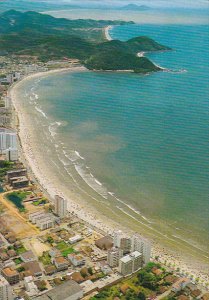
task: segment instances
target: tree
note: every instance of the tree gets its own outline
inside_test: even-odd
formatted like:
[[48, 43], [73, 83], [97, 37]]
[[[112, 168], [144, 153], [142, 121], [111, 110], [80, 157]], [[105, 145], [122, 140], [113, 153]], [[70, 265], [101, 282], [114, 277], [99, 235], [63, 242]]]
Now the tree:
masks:
[[140, 286], [141, 284], [142, 286], [152, 290], [156, 290], [157, 286], [157, 279], [153, 274], [142, 270], [143, 271], [140, 271], [137, 275]]
[[145, 300], [146, 298], [145, 294], [143, 292], [139, 292], [139, 294], [138, 294], [136, 299], [139, 300]]
[[137, 298], [137, 296], [134, 290], [133, 289], [129, 289], [126, 294], [125, 299], [128, 300], [136, 300]]
[[143, 286], [152, 290], [155, 290], [156, 288], [157, 281], [156, 277], [152, 274], [150, 273], [146, 273], [143, 279], [142, 284]]
[[91, 275], [93, 275], [93, 271], [91, 267], [88, 268], [88, 273]]
[[53, 238], [50, 236], [47, 237], [47, 242], [51, 244], [54, 242]]

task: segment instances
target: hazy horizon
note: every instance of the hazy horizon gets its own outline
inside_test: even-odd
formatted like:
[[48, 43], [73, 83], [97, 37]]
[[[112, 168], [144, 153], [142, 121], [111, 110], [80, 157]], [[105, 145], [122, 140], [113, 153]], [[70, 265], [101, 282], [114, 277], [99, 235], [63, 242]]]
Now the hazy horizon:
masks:
[[[126, 5], [128, 4], [145, 5], [155, 8], [177, 8], [198, 9], [204, 9], [209, 8], [209, 1], [207, 0], [201, 0], [197, 1], [193, 0], [173, 0], [175, 1], [167, 0], [154, 0], [156, 1], [150, 0], [103, 0], [105, 1], [97, 0], [61, 0], [59, 1], [60, 5], [67, 4], [69, 4], [87, 7], [87, 6], [94, 7], [102, 7], [107, 6], [116, 7]], [[30, 1], [26, 1], [27, 3], [29, 2], [33, 3], [36, 2], [38, 3], [43, 2], [57, 4], [58, 7], [57, 1], [53, 0], [32, 0]], [[18, 0], [13, 0], [14, 3]], [[3, 2], [8, 2], [6, 1], [0, 1]]]

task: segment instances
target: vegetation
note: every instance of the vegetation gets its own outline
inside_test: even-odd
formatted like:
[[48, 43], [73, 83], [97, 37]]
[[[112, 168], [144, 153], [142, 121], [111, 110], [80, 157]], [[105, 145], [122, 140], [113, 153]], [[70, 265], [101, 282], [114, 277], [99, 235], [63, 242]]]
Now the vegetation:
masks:
[[[20, 37], [23, 33], [28, 34], [32, 33], [36, 35], [47, 36], [74, 36], [87, 39], [93, 41], [98, 41], [105, 40], [103, 32], [103, 27], [110, 25], [121, 25], [130, 23], [134, 22], [114, 21], [102, 20], [100, 21], [88, 19], [84, 19], [72, 20], [61, 18], [55, 18], [49, 15], [43, 14], [38, 13], [34, 11], [28, 11], [24, 13], [14, 10], [8, 10], [0, 15], [0, 30], [1, 34], [18, 34]], [[94, 29], [97, 28], [97, 30]]]
[[49, 253], [50, 252], [45, 251], [47, 252], [43, 252], [43, 254], [40, 258], [39, 256], [39, 261], [43, 263], [43, 265], [47, 266], [51, 264], [51, 259]]
[[18, 265], [22, 263], [22, 259], [21, 258], [17, 258], [15, 259], [14, 260], [15, 264]]
[[71, 247], [69, 247], [69, 245], [63, 241], [63, 242], [58, 243], [57, 245], [57, 249], [61, 251], [62, 256], [67, 257], [69, 253], [70, 254], [75, 252], [75, 250]]
[[20, 211], [25, 211], [25, 208], [23, 204], [22, 205], [23, 200], [30, 194], [28, 192], [16, 191], [18, 192], [13, 192], [6, 195], [8, 196], [6, 196], [8, 200], [12, 202]]
[[50, 236], [47, 237], [47, 241], [49, 244], [53, 244], [54, 241], [52, 237]]
[[14, 10], [10, 10], [0, 15], [0, 52], [7, 52], [8, 54], [25, 55], [30, 55], [35, 57], [44, 62], [49, 60], [53, 60], [67, 58], [72, 58], [80, 60], [89, 70], [132, 70], [137, 73], [145, 73], [161, 70], [151, 62], [148, 58], [142, 57], [137, 57], [137, 53], [143, 51], [157, 51], [170, 50], [170, 48], [164, 46], [147, 37], [139, 37], [131, 39], [126, 42], [116, 40], [112, 41], [105, 41], [104, 34], [104, 27], [108, 25], [123, 24], [127, 22], [119, 21], [106, 21], [84, 20], [72, 20], [53, 18], [52, 16], [31, 12], [22, 13]]
[[17, 254], [21, 254], [27, 251], [25, 247], [24, 246], [20, 246], [22, 247], [16, 249]]
[[13, 162], [7, 161], [0, 161], [0, 181], [2, 181], [6, 175], [7, 171], [11, 170], [13, 168], [14, 164]]
[[33, 201], [33, 205], [35, 206], [44, 205], [48, 202], [46, 198], [42, 198], [42, 199], [35, 201]]
[[91, 70], [110, 70], [108, 71], [115, 70], [132, 70], [137, 73], [145, 73], [149, 72], [158, 71], [160, 70], [160, 68], [154, 65], [150, 60], [145, 57], [138, 58], [135, 55], [124, 52], [120, 52], [116, 50], [114, 51], [102, 53], [104, 52], [99, 53], [90, 57], [85, 63], [86, 67]]
[[[167, 275], [166, 271], [162, 269], [160, 265], [155, 263], [149, 263], [146, 267], [141, 270], [134, 276], [128, 279], [123, 280], [122, 282], [111, 287], [105, 289], [95, 296], [90, 299], [94, 300], [98, 299], [103, 300], [112, 300], [117, 297], [123, 300], [144, 300], [147, 298], [155, 298], [157, 294], [159, 294], [158, 290], [160, 286], [165, 286], [165, 283], [163, 279]], [[152, 271], [157, 269], [163, 272], [161, 275], [157, 275]]]

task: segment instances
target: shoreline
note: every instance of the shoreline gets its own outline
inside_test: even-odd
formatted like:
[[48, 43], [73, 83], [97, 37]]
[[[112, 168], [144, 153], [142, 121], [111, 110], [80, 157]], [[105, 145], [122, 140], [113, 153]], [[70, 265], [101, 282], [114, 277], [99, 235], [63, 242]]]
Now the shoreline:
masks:
[[113, 39], [110, 34], [109, 32], [113, 27], [114, 26], [110, 25], [106, 27], [105, 27], [104, 31], [105, 37], [107, 40], [108, 41], [112, 41]]
[[[27, 168], [29, 168], [33, 176], [41, 187], [49, 197], [52, 202], [55, 194], [63, 195], [59, 187], [56, 186], [53, 181], [53, 174], [49, 174], [45, 168], [41, 168], [41, 164], [39, 164], [38, 153], [34, 152], [32, 130], [30, 132], [30, 128], [27, 117], [28, 117], [15, 92], [15, 89], [24, 81], [42, 77], [58, 73], [84, 71], [89, 71], [83, 67], [71, 67], [73, 68], [60, 69], [36, 73], [25, 77], [20, 81], [11, 86], [8, 92], [12, 100], [12, 104], [15, 110], [15, 116], [18, 120], [17, 125], [17, 129], [20, 142], [21, 158], [26, 161]], [[92, 207], [85, 207], [85, 201], [79, 203], [74, 197], [75, 195], [72, 193], [71, 197], [64, 197], [68, 199], [68, 210], [82, 220], [91, 226], [104, 234], [112, 234], [115, 229], [118, 229], [118, 222], [111, 219], [107, 219], [104, 214]], [[190, 270], [178, 253], [176, 257], [169, 253], [163, 245], [153, 243], [152, 257], [158, 256], [162, 262], [167, 260], [168, 263], [175, 264], [175, 268], [181, 267], [181, 269], [205, 280], [207, 280], [206, 275], [201, 274], [201, 266], [195, 270], [192, 267]], [[134, 231], [129, 228], [120, 225], [120, 227], [124, 232], [133, 233]]]

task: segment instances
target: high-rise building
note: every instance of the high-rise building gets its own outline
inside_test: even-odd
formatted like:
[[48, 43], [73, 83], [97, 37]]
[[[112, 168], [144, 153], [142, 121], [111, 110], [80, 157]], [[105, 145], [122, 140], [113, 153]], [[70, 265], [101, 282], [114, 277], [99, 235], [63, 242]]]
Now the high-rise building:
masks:
[[1, 128], [0, 131], [0, 153], [3, 154], [10, 148], [14, 150], [15, 148], [17, 151], [17, 137], [16, 133], [8, 130], [9, 129]]
[[143, 257], [141, 253], [137, 251], [135, 251], [131, 253], [130, 256], [132, 259], [133, 263], [132, 268], [133, 266], [132, 271], [133, 273], [137, 271], [142, 268], [143, 264]]
[[133, 235], [131, 241], [132, 241], [131, 246], [131, 250], [132, 252], [137, 251], [141, 253], [142, 253], [143, 261], [144, 266], [146, 264], [150, 261], [151, 251], [151, 243], [147, 240], [136, 234], [137, 235]]
[[126, 276], [131, 274], [137, 271], [141, 268], [142, 268], [143, 261], [142, 260], [142, 254], [137, 251], [133, 251], [130, 255], [127, 255], [123, 257], [119, 260], [119, 272], [124, 276]]
[[116, 247], [122, 249], [124, 254], [126, 254], [130, 252], [131, 250], [131, 239], [126, 236], [125, 236], [123, 232], [119, 230], [120, 231], [116, 231], [115, 230], [113, 239], [114, 247]]
[[12, 293], [12, 289], [10, 285], [6, 279], [2, 276], [0, 274], [0, 300], [12, 300], [13, 298]]
[[67, 200], [57, 195], [55, 197], [55, 206], [54, 204], [55, 208], [54, 211], [56, 215], [57, 215], [61, 218], [64, 218], [67, 214]]
[[122, 249], [124, 255], [125, 254], [130, 253], [131, 249], [131, 239], [127, 237], [122, 237], [120, 241], [120, 249]]
[[118, 267], [120, 258], [124, 257], [123, 256], [123, 251], [119, 248], [112, 248], [112, 249], [108, 251], [107, 258], [107, 262], [110, 267], [115, 268], [113, 267]]
[[5, 149], [6, 158], [7, 160], [12, 161], [17, 161], [18, 159], [18, 150], [15, 148], [10, 148], [6, 150]]
[[118, 247], [119, 249], [121, 237], [123, 236], [123, 232], [120, 230], [117, 231], [115, 231], [114, 234], [113, 239], [113, 243], [114, 247]]

